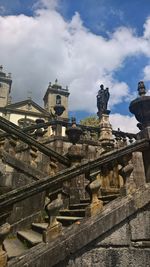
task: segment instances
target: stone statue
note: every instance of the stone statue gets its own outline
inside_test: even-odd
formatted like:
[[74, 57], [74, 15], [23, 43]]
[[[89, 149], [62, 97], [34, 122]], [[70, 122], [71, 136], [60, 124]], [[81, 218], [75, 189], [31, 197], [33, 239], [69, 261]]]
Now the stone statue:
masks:
[[108, 102], [110, 95], [109, 90], [107, 87], [105, 90], [103, 85], [100, 85], [100, 90], [98, 91], [97, 100], [97, 106], [98, 110], [97, 114], [99, 117], [100, 118], [102, 114], [107, 114], [108, 112], [107, 108]]
[[140, 96], [144, 96], [146, 93], [146, 89], [143, 81], [140, 81], [138, 84], [138, 92]]

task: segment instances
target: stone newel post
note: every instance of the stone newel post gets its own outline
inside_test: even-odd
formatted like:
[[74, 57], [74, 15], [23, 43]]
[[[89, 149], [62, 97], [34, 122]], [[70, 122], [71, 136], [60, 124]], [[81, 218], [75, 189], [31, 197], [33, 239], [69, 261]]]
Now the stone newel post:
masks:
[[[139, 123], [137, 125], [140, 130], [140, 131], [137, 136], [139, 140], [140, 139], [144, 139], [145, 138], [150, 140], [150, 96], [146, 96], [146, 91], [145, 86], [143, 81], [140, 81], [138, 84], [138, 89], [139, 95], [136, 99], [131, 102], [129, 108], [130, 112], [134, 114], [136, 118]], [[145, 170], [146, 182], [150, 182], [150, 150], [149, 148], [143, 152], [143, 156], [144, 166]]]
[[[84, 151], [83, 153], [82, 147], [76, 145], [76, 144], [79, 140], [82, 133], [82, 129], [81, 128], [76, 126], [76, 122], [75, 118], [72, 118], [72, 126], [67, 129], [66, 131], [66, 135], [67, 133], [69, 141], [73, 144], [69, 147], [68, 151], [67, 156], [70, 160], [71, 164], [71, 166], [75, 166], [81, 163], [81, 160], [84, 156]], [[78, 186], [78, 181], [80, 178], [80, 177], [76, 177], [69, 182], [70, 199], [70, 203], [72, 204], [79, 203], [80, 201], [80, 196]], [[83, 177], [81, 178], [82, 180], [83, 178]]]

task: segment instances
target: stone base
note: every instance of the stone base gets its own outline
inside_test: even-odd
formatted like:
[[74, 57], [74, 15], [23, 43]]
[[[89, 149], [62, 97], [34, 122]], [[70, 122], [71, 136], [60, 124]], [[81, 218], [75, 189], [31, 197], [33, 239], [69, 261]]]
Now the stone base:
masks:
[[126, 196], [132, 194], [136, 191], [136, 188], [131, 185], [126, 185], [128, 186], [124, 186], [120, 188], [120, 195], [122, 196]]
[[7, 253], [1, 249], [0, 252], [0, 267], [6, 267], [7, 265]]
[[100, 202], [92, 203], [87, 207], [85, 211], [85, 215], [86, 217], [90, 217], [95, 215], [99, 213], [101, 210], [102, 212], [103, 206], [103, 202], [102, 201], [98, 201]]
[[43, 232], [43, 242], [48, 243], [56, 238], [60, 235], [62, 234], [62, 224], [60, 223], [56, 224], [55, 226], [51, 227], [50, 226], [44, 231]]

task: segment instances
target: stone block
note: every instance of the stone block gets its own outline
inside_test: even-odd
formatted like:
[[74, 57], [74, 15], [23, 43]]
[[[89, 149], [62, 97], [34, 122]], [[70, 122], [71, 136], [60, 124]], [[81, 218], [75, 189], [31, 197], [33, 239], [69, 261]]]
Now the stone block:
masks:
[[85, 252], [84, 254], [77, 257], [73, 259], [70, 259], [68, 263], [57, 265], [57, 267], [76, 267], [74, 266], [83, 267], [130, 267], [128, 266], [137, 267], [149, 267], [150, 257], [150, 249], [146, 249], [144, 250], [140, 249], [118, 248], [98, 248], [100, 249], [95, 249]]
[[114, 231], [114, 230], [109, 233], [109, 235], [102, 240], [99, 240], [97, 244], [95, 245], [98, 246], [107, 246], [105, 247], [112, 246], [128, 246], [130, 241], [130, 236], [129, 225], [127, 222], [126, 224], [122, 226], [118, 229]]
[[150, 240], [150, 204], [146, 209], [138, 213], [137, 213], [136, 217], [131, 220], [130, 222], [131, 236], [131, 240]]

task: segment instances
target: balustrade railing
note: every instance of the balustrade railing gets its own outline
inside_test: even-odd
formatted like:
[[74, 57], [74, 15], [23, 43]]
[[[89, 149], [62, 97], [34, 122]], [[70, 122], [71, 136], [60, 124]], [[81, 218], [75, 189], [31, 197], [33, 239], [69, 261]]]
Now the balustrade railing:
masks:
[[[102, 190], [106, 189], [115, 188], [121, 189], [122, 194], [129, 194], [135, 191], [135, 187], [132, 179], [130, 180], [131, 173], [133, 170], [133, 166], [131, 162], [132, 153], [136, 151], [142, 151], [149, 150], [149, 140], [141, 140], [135, 142], [135, 143], [108, 153], [90, 162], [74, 166], [60, 172], [53, 176], [49, 176], [16, 189], [6, 193], [6, 194], [0, 196], [0, 223], [2, 231], [1, 246], [2, 247], [3, 240], [5, 239], [5, 234], [3, 234], [3, 229], [7, 228], [9, 230], [7, 226], [7, 220], [8, 214], [11, 210], [14, 204], [26, 199], [41, 192], [48, 192], [49, 195], [52, 195], [56, 190], [61, 189], [64, 182], [69, 181], [82, 174], [86, 176], [90, 182], [88, 187], [88, 191], [90, 195], [91, 202], [86, 211], [86, 216], [92, 216], [99, 212], [103, 209], [103, 202], [99, 198], [101, 194]], [[46, 243], [51, 240], [51, 236], [55, 237], [61, 233], [61, 225], [57, 222], [56, 218], [59, 210], [62, 206], [62, 199], [60, 193], [57, 198], [53, 200], [53, 198], [48, 201], [45, 207], [49, 218], [48, 228], [45, 231], [43, 235], [43, 239]], [[116, 184], [119, 182], [117, 180], [121, 176], [122, 182], [121, 186]], [[3, 255], [3, 251], [1, 248], [1, 255]], [[6, 256], [4, 252], [4, 261]], [[7, 266], [3, 264], [2, 266]], [[5, 212], [8, 210], [9, 212]]]
[[[2, 119], [1, 124], [3, 130], [9, 129], [9, 134], [14, 134], [7, 138], [7, 143], [3, 136], [0, 142], [0, 152], [1, 162], [3, 157], [5, 157], [5, 163], [17, 170], [19, 169], [34, 177], [39, 179], [38, 173], [34, 172], [32, 173], [32, 168], [37, 169], [37, 149], [46, 154], [66, 164], [72, 166], [58, 173], [57, 165], [50, 157], [49, 167], [51, 175], [43, 178], [41, 174], [39, 175], [41, 179], [10, 191], [10, 188], [6, 185], [6, 189], [5, 194], [0, 195], [0, 255], [3, 260], [1, 266], [5, 267], [7, 257], [5, 251], [3, 251], [3, 242], [10, 229], [9, 225], [7, 223], [7, 219], [13, 207], [13, 205], [29, 198], [43, 192], [47, 195], [46, 200], [45, 210], [48, 215], [48, 226], [43, 235], [43, 241], [48, 242], [62, 232], [61, 224], [57, 220], [58, 213], [63, 204], [61, 193], [64, 182], [69, 182], [70, 188], [76, 183], [70, 183], [82, 174], [82, 179], [86, 178], [89, 182], [86, 188], [90, 198], [90, 203], [86, 209], [86, 216], [92, 216], [100, 212], [103, 208], [103, 202], [101, 199], [101, 193], [114, 192], [114, 191], [123, 195], [133, 193], [136, 189], [136, 187], [133, 176], [131, 174], [133, 170], [132, 157], [132, 153], [138, 151], [142, 152], [145, 156], [145, 151], [149, 151], [149, 139], [145, 139], [138, 141], [134, 141], [137, 136], [119, 131], [112, 131], [115, 139], [115, 144], [112, 151], [101, 156], [94, 160], [85, 163], [81, 163], [81, 159], [84, 157], [82, 148], [77, 146], [76, 141], [68, 151], [68, 157], [62, 157], [60, 154], [51, 152], [47, 147], [43, 146], [27, 135], [23, 135], [23, 132], [16, 127]], [[24, 142], [26, 141], [30, 147], [29, 153], [30, 157], [31, 169], [22, 164], [23, 165], [18, 166], [19, 162], [21, 163], [16, 156], [17, 138], [12, 136], [16, 136]], [[89, 140], [97, 142], [99, 135], [98, 128], [81, 126], [82, 128], [82, 140]], [[147, 158], [146, 160], [146, 181], [149, 181], [149, 171], [147, 171]], [[62, 126], [67, 125], [66, 122], [62, 122]], [[1, 193], [2, 191], [2, 185], [0, 184]], [[71, 195], [74, 191], [70, 191]], [[77, 125], [77, 130], [80, 130]], [[84, 134], [88, 132], [88, 135]]]

